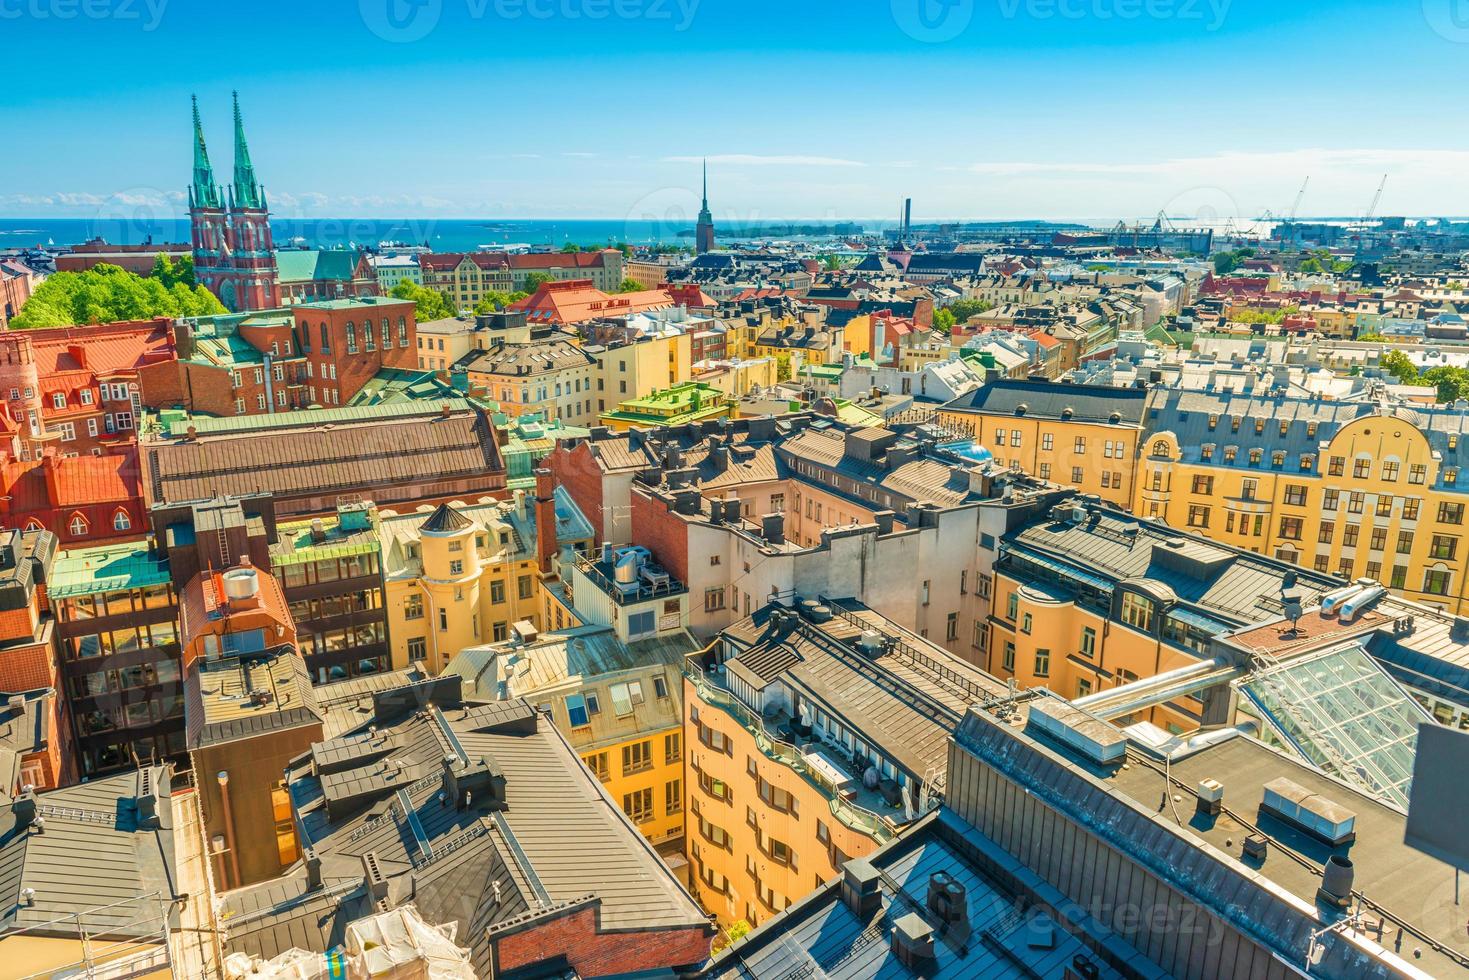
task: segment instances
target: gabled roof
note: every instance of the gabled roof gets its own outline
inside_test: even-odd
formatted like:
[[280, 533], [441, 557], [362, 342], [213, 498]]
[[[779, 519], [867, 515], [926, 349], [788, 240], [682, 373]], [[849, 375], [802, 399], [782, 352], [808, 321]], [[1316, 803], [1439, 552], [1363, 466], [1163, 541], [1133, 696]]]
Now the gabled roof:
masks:
[[361, 253], [353, 249], [298, 250], [284, 249], [276, 252], [276, 260], [280, 283], [319, 281], [350, 281], [356, 277], [356, 270], [361, 258]]

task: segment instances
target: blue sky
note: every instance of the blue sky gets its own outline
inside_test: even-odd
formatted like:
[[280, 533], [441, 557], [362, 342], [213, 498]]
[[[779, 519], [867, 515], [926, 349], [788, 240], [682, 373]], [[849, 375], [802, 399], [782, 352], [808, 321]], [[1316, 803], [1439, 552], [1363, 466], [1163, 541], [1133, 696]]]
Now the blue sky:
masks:
[[178, 210], [190, 163], [188, 94], [198, 92], [217, 174], [230, 170], [229, 91], [240, 89], [255, 165], [280, 216], [641, 217], [697, 208], [698, 157], [710, 157], [711, 203], [717, 219], [890, 217], [911, 193], [916, 219], [1045, 217], [1240, 216], [1287, 209], [1309, 173], [1302, 214], [1360, 214], [1387, 172], [1382, 213], [1469, 215], [1469, 0], [786, 0], [257, 0], [0, 0], [0, 33], [6, 47], [8, 148], [0, 158], [0, 216], [96, 216], [150, 206], [163, 215]]

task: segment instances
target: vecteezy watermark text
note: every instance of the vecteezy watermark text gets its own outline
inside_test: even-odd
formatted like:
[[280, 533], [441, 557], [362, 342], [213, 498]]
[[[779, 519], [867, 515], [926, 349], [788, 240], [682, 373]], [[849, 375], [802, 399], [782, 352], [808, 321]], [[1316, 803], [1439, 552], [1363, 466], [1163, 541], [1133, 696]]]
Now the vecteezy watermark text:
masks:
[[[969, 29], [977, 11], [991, 4], [1002, 19], [1129, 21], [1164, 20], [1200, 23], [1206, 31], [1215, 31], [1222, 27], [1233, 0], [890, 0], [893, 18], [902, 31], [919, 42], [936, 43], [954, 39]], [[1425, 2], [1465, 2], [1469, 0], [1425, 0]]]
[[[542, 21], [565, 20], [572, 21], [635, 20], [670, 23], [675, 31], [685, 31], [691, 26], [701, 0], [455, 0], [462, 3], [470, 21], [494, 20], [501, 21], [529, 20]], [[364, 23], [375, 35], [392, 42], [409, 42], [421, 39], [438, 27], [446, 0], [359, 0], [359, 9]]]
[[153, 31], [160, 25], [169, 0], [0, 0], [0, 20], [12, 21], [26, 19], [41, 21], [49, 20], [68, 21], [80, 19], [93, 20], [109, 20], [140, 23], [142, 31]]

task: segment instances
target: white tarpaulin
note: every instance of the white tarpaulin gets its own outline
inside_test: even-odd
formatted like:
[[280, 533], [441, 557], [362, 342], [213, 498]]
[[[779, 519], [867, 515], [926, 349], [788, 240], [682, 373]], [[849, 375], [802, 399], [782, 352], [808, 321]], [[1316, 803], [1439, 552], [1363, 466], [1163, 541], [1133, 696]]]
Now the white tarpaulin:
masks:
[[410, 904], [358, 920], [348, 925], [343, 948], [324, 954], [292, 948], [266, 962], [237, 952], [226, 959], [226, 976], [231, 980], [476, 980], [468, 951], [454, 944], [456, 925], [433, 926], [425, 922]]

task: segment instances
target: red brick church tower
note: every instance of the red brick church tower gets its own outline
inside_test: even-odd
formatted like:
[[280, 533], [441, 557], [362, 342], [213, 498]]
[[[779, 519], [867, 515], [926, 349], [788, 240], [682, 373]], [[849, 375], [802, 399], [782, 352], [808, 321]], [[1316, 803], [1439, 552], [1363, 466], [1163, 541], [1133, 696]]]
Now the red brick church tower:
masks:
[[215, 181], [195, 100], [193, 107], [194, 143], [193, 179], [189, 192], [192, 245], [196, 279], [218, 297], [231, 311], [252, 311], [279, 307], [278, 275], [265, 193], [257, 179], [249, 155], [236, 93], [234, 100], [234, 173], [226, 201]]

